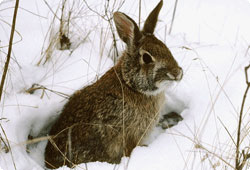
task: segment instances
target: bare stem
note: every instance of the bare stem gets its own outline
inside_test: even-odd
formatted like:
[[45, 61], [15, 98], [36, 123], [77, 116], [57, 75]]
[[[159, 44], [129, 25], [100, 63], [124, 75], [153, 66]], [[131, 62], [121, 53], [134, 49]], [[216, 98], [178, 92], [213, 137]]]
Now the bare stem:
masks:
[[240, 142], [241, 128], [243, 112], [246, 99], [248, 91], [250, 87], [250, 82], [248, 80], [248, 70], [250, 67], [250, 63], [249, 65], [245, 67], [245, 74], [246, 82], [247, 86], [243, 97], [240, 113], [239, 118], [238, 128], [237, 135], [236, 150], [236, 154], [235, 165], [236, 170], [242, 170], [243, 167], [240, 160]]
[[140, 29], [141, 17], [141, 0], [139, 0], [139, 17], [138, 26]]
[[14, 34], [15, 30], [16, 20], [19, 3], [19, 0], [16, 0], [16, 2], [14, 12], [12, 23], [10, 38], [9, 42], [9, 46], [7, 55], [6, 59], [7, 57], [4, 67], [4, 69], [1, 81], [0, 88], [0, 102], [1, 100], [3, 90], [6, 77], [8, 69], [11, 56], [12, 46]]
[[67, 0], [64, 0], [62, 3], [61, 15], [60, 22], [60, 28], [59, 33], [61, 38], [63, 34], [64, 20], [63, 22], [64, 15], [63, 17], [65, 6], [65, 4]]
[[169, 34], [171, 34], [172, 29], [175, 17], [176, 10], [177, 8], [178, 0], [176, 0], [175, 3], [174, 9], [173, 13], [170, 27]]
[[17, 170], [16, 165], [14, 159], [14, 158], [11, 147], [9, 141], [7, 137], [7, 134], [6, 134], [4, 129], [3, 128], [1, 124], [0, 123], [0, 127], [6, 139], [7, 145], [10, 152], [12, 161], [13, 163], [14, 169]]

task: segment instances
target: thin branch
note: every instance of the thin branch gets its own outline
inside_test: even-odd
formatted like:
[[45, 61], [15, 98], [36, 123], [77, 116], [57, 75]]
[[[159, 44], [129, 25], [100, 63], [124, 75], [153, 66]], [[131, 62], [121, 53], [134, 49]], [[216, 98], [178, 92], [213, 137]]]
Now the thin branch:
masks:
[[107, 19], [106, 21], [108, 22], [111, 32], [113, 39], [114, 54], [112, 55], [114, 55], [113, 58], [114, 63], [116, 63], [116, 59], [117, 59], [119, 52], [118, 54], [118, 50], [116, 40], [115, 31], [113, 25], [112, 18], [113, 20], [112, 16], [113, 18], [112, 14], [113, 12], [109, 10], [109, 0], [106, 6], [105, 4], [105, 15], [104, 15]]
[[225, 125], [224, 124], [218, 116], [218, 119], [228, 134], [235, 146], [236, 146], [236, 144], [232, 136]]
[[0, 101], [1, 103], [1, 99], [3, 90], [6, 77], [8, 69], [11, 56], [12, 46], [14, 34], [15, 30], [16, 20], [19, 3], [19, 0], [16, 0], [16, 2], [14, 12], [12, 23], [11, 32], [10, 36], [9, 45], [7, 57], [5, 64], [3, 73], [0, 86]]
[[[19, 6], [19, 10], [20, 9], [29, 13], [33, 15], [44, 19], [49, 19], [47, 17], [43, 16], [40, 15], [26, 9]], [[0, 12], [14, 8], [16, 7], [9, 7], [7, 8], [1, 9]]]
[[86, 1], [87, 0], [84, 0], [84, 2], [88, 9], [102, 18], [107, 21], [107, 20], [104, 15], [102, 15], [98, 12], [91, 8]]
[[49, 89], [44, 86], [38, 84], [34, 84], [30, 87], [32, 88], [26, 89], [28, 90], [24, 91], [30, 94], [32, 94], [37, 90], [41, 90], [45, 91], [46, 90], [56, 94], [66, 99], [68, 99], [70, 96], [64, 93]]
[[60, 22], [60, 18], [56, 15], [56, 12], [54, 12], [46, 0], [43, 0], [44, 2], [52, 13], [54, 14], [55, 18], [57, 18]]
[[248, 54], [249, 48], [250, 50], [250, 45], [249, 45], [244, 56], [246, 57]]
[[[0, 141], [2, 141], [2, 142], [4, 146], [5, 153], [8, 153], [10, 149], [9, 148], [7, 144], [2, 137], [0, 133]], [[1, 120], [1, 119], [0, 118], [0, 120]], [[1, 144], [2, 143], [0, 143], [0, 144]]]
[[64, 14], [65, 4], [67, 0], [64, 0], [62, 3], [61, 15], [60, 22], [60, 28], [59, 33], [61, 38], [63, 34], [64, 20], [63, 22], [64, 15], [63, 17]]
[[[7, 137], [7, 135], [4, 130], [1, 124], [0, 123], [0, 127], [6, 139], [8, 148], [10, 152], [11, 157], [13, 164], [15, 170], [17, 170], [16, 165], [14, 159], [14, 158], [11, 147], [9, 141]], [[19, 0], [17, 0], [17, 1], [18, 1]]]
[[140, 30], [141, 17], [141, 0], [139, 0], [139, 17], [138, 26]]
[[[21, 36], [21, 32], [20, 34], [16, 29], [15, 31], [18, 35], [20, 38], [19, 40], [16, 40], [16, 42], [12, 42], [12, 45], [16, 44], [22, 41], [23, 39], [22, 34]], [[10, 27], [12, 27], [12, 25], [6, 21], [0, 18], [0, 21], [6, 24]], [[9, 43], [8, 45], [4, 45], [0, 46], [0, 48], [2, 48], [9, 47]], [[6, 52], [6, 54], [7, 54], [7, 53]]]
[[213, 152], [209, 150], [201, 144], [199, 143], [198, 142], [195, 146], [195, 148], [200, 149], [201, 149], [212, 155], [216, 157], [222, 161], [227, 165], [232, 168], [234, 168], [231, 164], [224, 159], [219, 155], [215, 153], [213, 153]]
[[236, 152], [235, 166], [236, 170], [240, 170], [244, 167], [241, 166], [240, 157], [239, 158], [240, 154], [240, 142], [241, 128], [243, 112], [246, 99], [248, 91], [250, 87], [250, 82], [248, 80], [248, 70], [250, 67], [250, 63], [249, 65], [245, 67], [245, 77], [247, 86], [243, 97], [240, 113], [239, 118], [238, 128], [237, 135]]
[[[250, 153], [247, 153], [246, 155], [245, 150], [242, 151], [243, 159], [239, 166], [239, 170], [242, 170], [245, 165], [247, 161], [250, 157]], [[249, 151], [249, 150], [248, 149], [248, 151]]]
[[173, 13], [170, 27], [169, 34], [171, 34], [172, 29], [175, 17], [176, 10], [177, 8], [178, 0], [176, 0], [175, 3], [174, 9]]

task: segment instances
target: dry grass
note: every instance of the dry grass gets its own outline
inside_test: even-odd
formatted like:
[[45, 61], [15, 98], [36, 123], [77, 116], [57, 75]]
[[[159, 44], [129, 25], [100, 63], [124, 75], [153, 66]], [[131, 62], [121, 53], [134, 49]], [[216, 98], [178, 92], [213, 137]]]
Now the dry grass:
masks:
[[[88, 10], [84, 7], [83, 3], [79, 0], [72, 2], [72, 3], [66, 0], [62, 0], [58, 5], [58, 6], [55, 12], [46, 0], [45, 3], [50, 10], [53, 16], [53, 18], [46, 34], [40, 60], [37, 62], [37, 66], [46, 64], [53, 57], [57, 56], [56, 50], [69, 50], [71, 54], [82, 44], [86, 41], [92, 31], [93, 30], [88, 30], [79, 25], [80, 20], [86, 15], [87, 17]], [[74, 41], [74, 44], [71, 43]]]
[[13, 40], [15, 31], [15, 28], [17, 15], [19, 4], [19, 0], [16, 0], [15, 8], [13, 16], [12, 24], [11, 28], [11, 32], [9, 42], [8, 52], [6, 57], [6, 61], [4, 66], [4, 70], [2, 75], [0, 87], [0, 103], [1, 101], [2, 95], [4, 87], [5, 81], [7, 74], [8, 69], [11, 56]]

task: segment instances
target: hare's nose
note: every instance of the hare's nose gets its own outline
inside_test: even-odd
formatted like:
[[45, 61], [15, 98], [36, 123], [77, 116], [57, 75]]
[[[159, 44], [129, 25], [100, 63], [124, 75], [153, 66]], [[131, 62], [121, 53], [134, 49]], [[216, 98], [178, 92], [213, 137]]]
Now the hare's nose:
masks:
[[174, 77], [176, 81], [177, 79], [177, 81], [182, 79], [183, 75], [183, 71], [181, 67], [176, 67], [178, 68], [174, 68], [171, 72], [171, 73]]

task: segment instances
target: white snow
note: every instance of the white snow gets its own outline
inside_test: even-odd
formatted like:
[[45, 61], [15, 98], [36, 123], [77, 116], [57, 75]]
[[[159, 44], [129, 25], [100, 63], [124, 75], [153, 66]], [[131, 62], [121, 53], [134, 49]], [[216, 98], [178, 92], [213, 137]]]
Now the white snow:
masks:
[[[250, 63], [250, 21], [250, 0], [187, 0], [189, 1], [179, 0], [171, 34], [168, 36], [175, 0], [164, 0], [164, 4], [159, 17], [159, 21], [155, 33], [158, 38], [165, 42], [184, 71], [183, 80], [166, 91], [167, 103], [166, 112], [175, 111], [181, 114], [184, 119], [178, 125], [166, 130], [155, 129], [149, 140], [149, 147], [136, 147], [130, 158], [123, 158], [120, 165], [114, 165], [106, 163], [94, 162], [78, 165], [75, 170], [85, 169], [92, 170], [179, 170], [233, 169], [235, 158], [235, 146], [231, 136], [236, 142], [238, 119], [242, 100], [246, 85], [245, 80], [244, 67]], [[68, 95], [94, 81], [113, 65], [113, 61], [107, 56], [113, 56], [114, 51], [110, 51], [113, 39], [108, 23], [94, 11], [104, 14], [104, 7], [107, 1], [87, 1], [92, 11], [86, 7], [85, 0], [66, 1], [66, 11], [72, 9], [72, 18], [69, 33], [72, 42], [73, 50], [60, 51], [56, 40], [51, 52], [51, 59], [44, 64], [46, 58], [42, 58], [41, 65], [36, 65], [42, 57], [50, 42], [58, 34], [60, 13], [62, 1], [21, 0], [19, 8], [11, 62], [10, 64], [0, 107], [0, 170], [28, 170], [43, 170], [44, 150], [46, 143], [44, 136], [48, 131], [48, 127], [59, 114], [67, 99], [55, 91]], [[3, 69], [8, 48], [10, 29], [15, 1], [5, 0], [0, 0], [0, 54], [1, 74]], [[248, 93], [244, 111], [242, 127], [242, 141], [240, 149], [249, 149], [250, 133], [250, 102]], [[139, 1], [127, 0], [119, 10], [130, 16], [138, 23]], [[141, 26], [158, 1], [142, 0]], [[48, 89], [41, 88], [36, 90], [31, 94], [26, 92], [33, 84], [37, 84]], [[40, 142], [28, 144], [28, 135], [37, 137]], [[118, 40], [118, 51], [120, 55], [125, 45]], [[122, 1], [118, 0], [113, 7], [115, 12]], [[5, 153], [6, 144], [11, 146], [11, 151]], [[244, 169], [250, 169], [249, 161]], [[67, 170], [67, 167], [62, 167], [57, 170]], [[53, 17], [55, 12], [58, 17]], [[115, 1], [110, 1], [111, 5]]]

